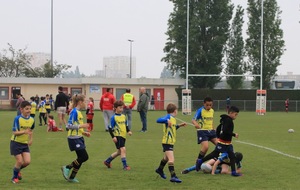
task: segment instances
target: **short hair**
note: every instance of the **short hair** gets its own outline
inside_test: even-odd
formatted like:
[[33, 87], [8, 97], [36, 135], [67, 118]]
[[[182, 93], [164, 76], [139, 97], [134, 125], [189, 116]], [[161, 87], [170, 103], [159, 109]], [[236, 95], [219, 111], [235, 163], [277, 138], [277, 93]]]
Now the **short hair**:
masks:
[[131, 91], [131, 89], [127, 88], [126, 91], [128, 93], [132, 92]]
[[94, 99], [91, 97], [89, 97], [89, 100], [92, 102], [94, 102]]
[[114, 108], [116, 108], [120, 106], [124, 106], [124, 102], [120, 100], [118, 100], [114, 102]]
[[228, 111], [228, 113], [239, 113], [239, 108], [235, 106], [231, 106]]
[[42, 96], [41, 99], [42, 100], [44, 100], [46, 98]]
[[54, 119], [53, 115], [49, 115], [47, 116], [51, 119]]
[[111, 88], [107, 88], [106, 91], [107, 92], [109, 92]]
[[173, 113], [176, 109], [177, 111], [177, 107], [174, 103], [170, 103], [168, 104], [166, 109], [168, 114]]
[[33, 96], [29, 98], [31, 99], [30, 100], [34, 101], [35, 99], [35, 97]]
[[238, 162], [242, 161], [243, 157], [243, 154], [239, 152], [235, 152], [236, 163], [237, 162]]
[[59, 86], [58, 89], [59, 91], [63, 91], [63, 87], [61, 86]]
[[205, 97], [203, 102], [205, 103], [206, 102], [213, 102], [213, 99], [210, 97]]
[[31, 105], [28, 101], [25, 101], [21, 102], [20, 108], [25, 108], [27, 106], [31, 106]]

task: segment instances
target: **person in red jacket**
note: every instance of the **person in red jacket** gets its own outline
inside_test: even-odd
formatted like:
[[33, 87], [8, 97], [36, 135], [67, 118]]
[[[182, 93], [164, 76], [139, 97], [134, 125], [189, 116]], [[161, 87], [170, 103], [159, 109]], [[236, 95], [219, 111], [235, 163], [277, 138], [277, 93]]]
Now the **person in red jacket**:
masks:
[[104, 121], [105, 127], [105, 131], [108, 132], [108, 128], [109, 126], [110, 120], [114, 113], [113, 109], [113, 105], [116, 100], [114, 95], [112, 94], [112, 90], [111, 88], [107, 88], [106, 91], [107, 92], [103, 94], [100, 100], [100, 108], [103, 112]]
[[121, 101], [123, 101], [124, 102], [123, 113], [127, 118], [128, 126], [129, 130], [131, 130], [132, 124], [132, 120], [131, 118], [132, 114], [132, 110], [135, 105], [136, 105], [136, 101], [134, 96], [130, 93], [131, 91], [130, 89], [126, 89], [126, 93], [124, 93], [121, 97]]

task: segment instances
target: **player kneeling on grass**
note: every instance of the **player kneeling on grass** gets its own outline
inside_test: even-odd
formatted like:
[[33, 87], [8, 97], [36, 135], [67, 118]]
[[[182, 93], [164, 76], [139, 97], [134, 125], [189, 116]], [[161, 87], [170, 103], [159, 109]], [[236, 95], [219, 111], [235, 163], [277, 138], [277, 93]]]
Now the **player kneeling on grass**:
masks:
[[115, 101], [113, 106], [114, 106], [115, 113], [111, 118], [110, 126], [109, 127], [109, 132], [115, 145], [117, 149], [117, 151], [111, 154], [110, 157], [105, 160], [104, 163], [108, 168], [111, 168], [111, 163], [113, 159], [120, 155], [121, 156], [121, 160], [123, 164], [123, 169], [126, 170], [130, 170], [130, 168], [127, 164], [126, 159], [126, 150], [125, 146], [126, 138], [126, 133], [128, 133], [128, 135], [132, 135], [132, 132], [129, 130], [127, 122], [126, 117], [122, 112], [123, 112], [124, 102], [120, 100], [116, 101]]
[[52, 132], [50, 131], [54, 132], [61, 131], [62, 133], [63, 129], [62, 128], [58, 128], [56, 125], [56, 123], [54, 119], [53, 115], [49, 115], [48, 118], [49, 118], [48, 121], [47, 132]]
[[[230, 169], [229, 171], [230, 161], [228, 154], [226, 153], [221, 153], [219, 157], [216, 161], [214, 161], [211, 172], [212, 175], [221, 173], [222, 174], [231, 174]], [[240, 174], [241, 174], [241, 169], [242, 165], [241, 162], [243, 158], [243, 157], [242, 153], [238, 152], [235, 152], [235, 161], [237, 168], [236, 172]]]
[[[68, 131], [68, 140], [69, 148], [71, 151], [75, 151], [77, 155], [77, 159], [76, 159], [70, 164], [61, 168], [64, 178], [70, 182], [79, 182], [75, 177], [79, 170], [82, 164], [83, 163], [88, 160], [88, 156], [84, 140], [83, 135], [89, 137], [90, 133], [89, 132], [85, 132], [84, 129], [88, 128], [90, 124], [84, 123], [83, 122], [83, 118], [82, 114], [79, 110], [85, 108], [85, 100], [84, 96], [79, 94], [80, 95], [74, 95], [72, 98], [73, 105], [73, 109], [71, 110], [69, 118], [67, 127]], [[70, 173], [72, 169], [72, 173], [70, 175]]]
[[163, 135], [162, 144], [164, 155], [163, 159], [161, 161], [159, 167], [154, 171], [159, 174], [161, 178], [166, 179], [166, 175], [164, 174], [163, 170], [166, 164], [168, 163], [168, 167], [171, 175], [171, 177], [170, 181], [172, 182], [181, 183], [182, 182], [176, 175], [174, 167], [174, 157], [173, 148], [176, 141], [176, 131], [178, 128], [186, 125], [186, 123], [182, 123], [178, 125], [177, 126], [175, 117], [177, 114], [177, 108], [175, 104], [171, 103], [167, 105], [167, 115], [158, 119], [157, 118], [157, 123], [162, 123], [163, 125]]
[[30, 152], [29, 147], [32, 143], [32, 128], [33, 130], [35, 125], [34, 123], [34, 119], [30, 116], [31, 104], [27, 101], [23, 101], [20, 106], [21, 115], [16, 116], [14, 120], [13, 129], [12, 127], [13, 134], [11, 138], [10, 146], [10, 150], [11, 154], [15, 157], [16, 161], [15, 165], [13, 169], [13, 176], [11, 180], [12, 183], [18, 183], [22, 178], [20, 171], [29, 165], [31, 160], [30, 157]]

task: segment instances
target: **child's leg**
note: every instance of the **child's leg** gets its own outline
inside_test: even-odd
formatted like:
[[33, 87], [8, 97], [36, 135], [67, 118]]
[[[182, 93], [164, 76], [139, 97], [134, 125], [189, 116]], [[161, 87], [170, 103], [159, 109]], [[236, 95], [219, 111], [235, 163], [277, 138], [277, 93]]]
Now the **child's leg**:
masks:
[[42, 125], [42, 113], [39, 113], [39, 117], [40, 125]]
[[125, 147], [121, 147], [120, 150], [121, 160], [123, 164], [123, 168], [126, 169], [128, 166], [126, 160], [126, 148]]
[[21, 169], [23, 163], [23, 159], [22, 154], [19, 154], [15, 156], [16, 161], [15, 165], [13, 169], [13, 177], [11, 178], [15, 179], [18, 178], [18, 175]]
[[70, 165], [66, 166], [69, 169], [73, 168], [72, 172], [69, 178], [70, 179], [74, 179], [80, 168], [83, 162], [87, 161], [89, 157], [88, 156], [86, 149], [80, 149], [82, 150], [77, 150], [76, 152], [77, 156], [77, 159], [73, 161]]
[[45, 113], [44, 112], [44, 117], [43, 117], [45, 125], [47, 124], [47, 116], [49, 116]]
[[121, 154], [120, 149], [118, 149], [118, 150], [110, 155], [111, 156], [107, 158], [104, 162], [105, 165], [110, 165], [110, 164], [115, 158]]
[[174, 160], [175, 162], [174, 158], [174, 154], [173, 151], [165, 151], [165, 155], [164, 159], [168, 160], [168, 166], [171, 176], [172, 177], [176, 177], [176, 175], [174, 167]]
[[160, 163], [159, 167], [157, 168], [161, 171], [163, 171], [163, 170], [165, 166], [168, 162], [168, 157], [167, 159], [166, 153]]

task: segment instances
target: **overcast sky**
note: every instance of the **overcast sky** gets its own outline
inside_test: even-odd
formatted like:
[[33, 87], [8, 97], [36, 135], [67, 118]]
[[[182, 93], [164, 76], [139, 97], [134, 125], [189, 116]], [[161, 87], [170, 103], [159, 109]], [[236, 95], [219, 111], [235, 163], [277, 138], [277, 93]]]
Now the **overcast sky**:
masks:
[[[169, 15], [173, 8], [173, 4], [167, 0], [53, 0], [54, 4], [54, 60], [61, 64], [67, 64], [72, 65], [71, 71], [79, 65], [80, 71], [88, 75], [96, 73], [93, 71], [102, 69], [103, 56], [130, 56], [130, 44], [127, 39], [133, 39], [133, 56], [136, 57], [137, 71], [137, 77], [145, 76], [149, 78], [158, 78], [165, 64], [160, 60], [164, 55], [163, 49], [167, 38], [166, 34]], [[22, 49], [27, 46], [27, 52], [43, 52], [50, 53], [51, 49], [51, 21], [51, 0], [0, 0], [0, 21], [1, 25], [0, 36], [0, 49], [7, 49], [7, 43], [12, 44], [15, 49]], [[286, 51], [282, 58], [282, 65], [278, 69], [278, 74], [285, 74], [291, 70], [295, 74], [300, 74], [300, 58], [299, 54], [300, 36], [300, 13], [299, 9], [300, 0], [277, 0], [282, 12], [282, 27], [284, 31], [284, 39], [286, 43]], [[231, 0], [235, 4], [241, 4], [245, 9], [247, 4], [247, 0]]]

